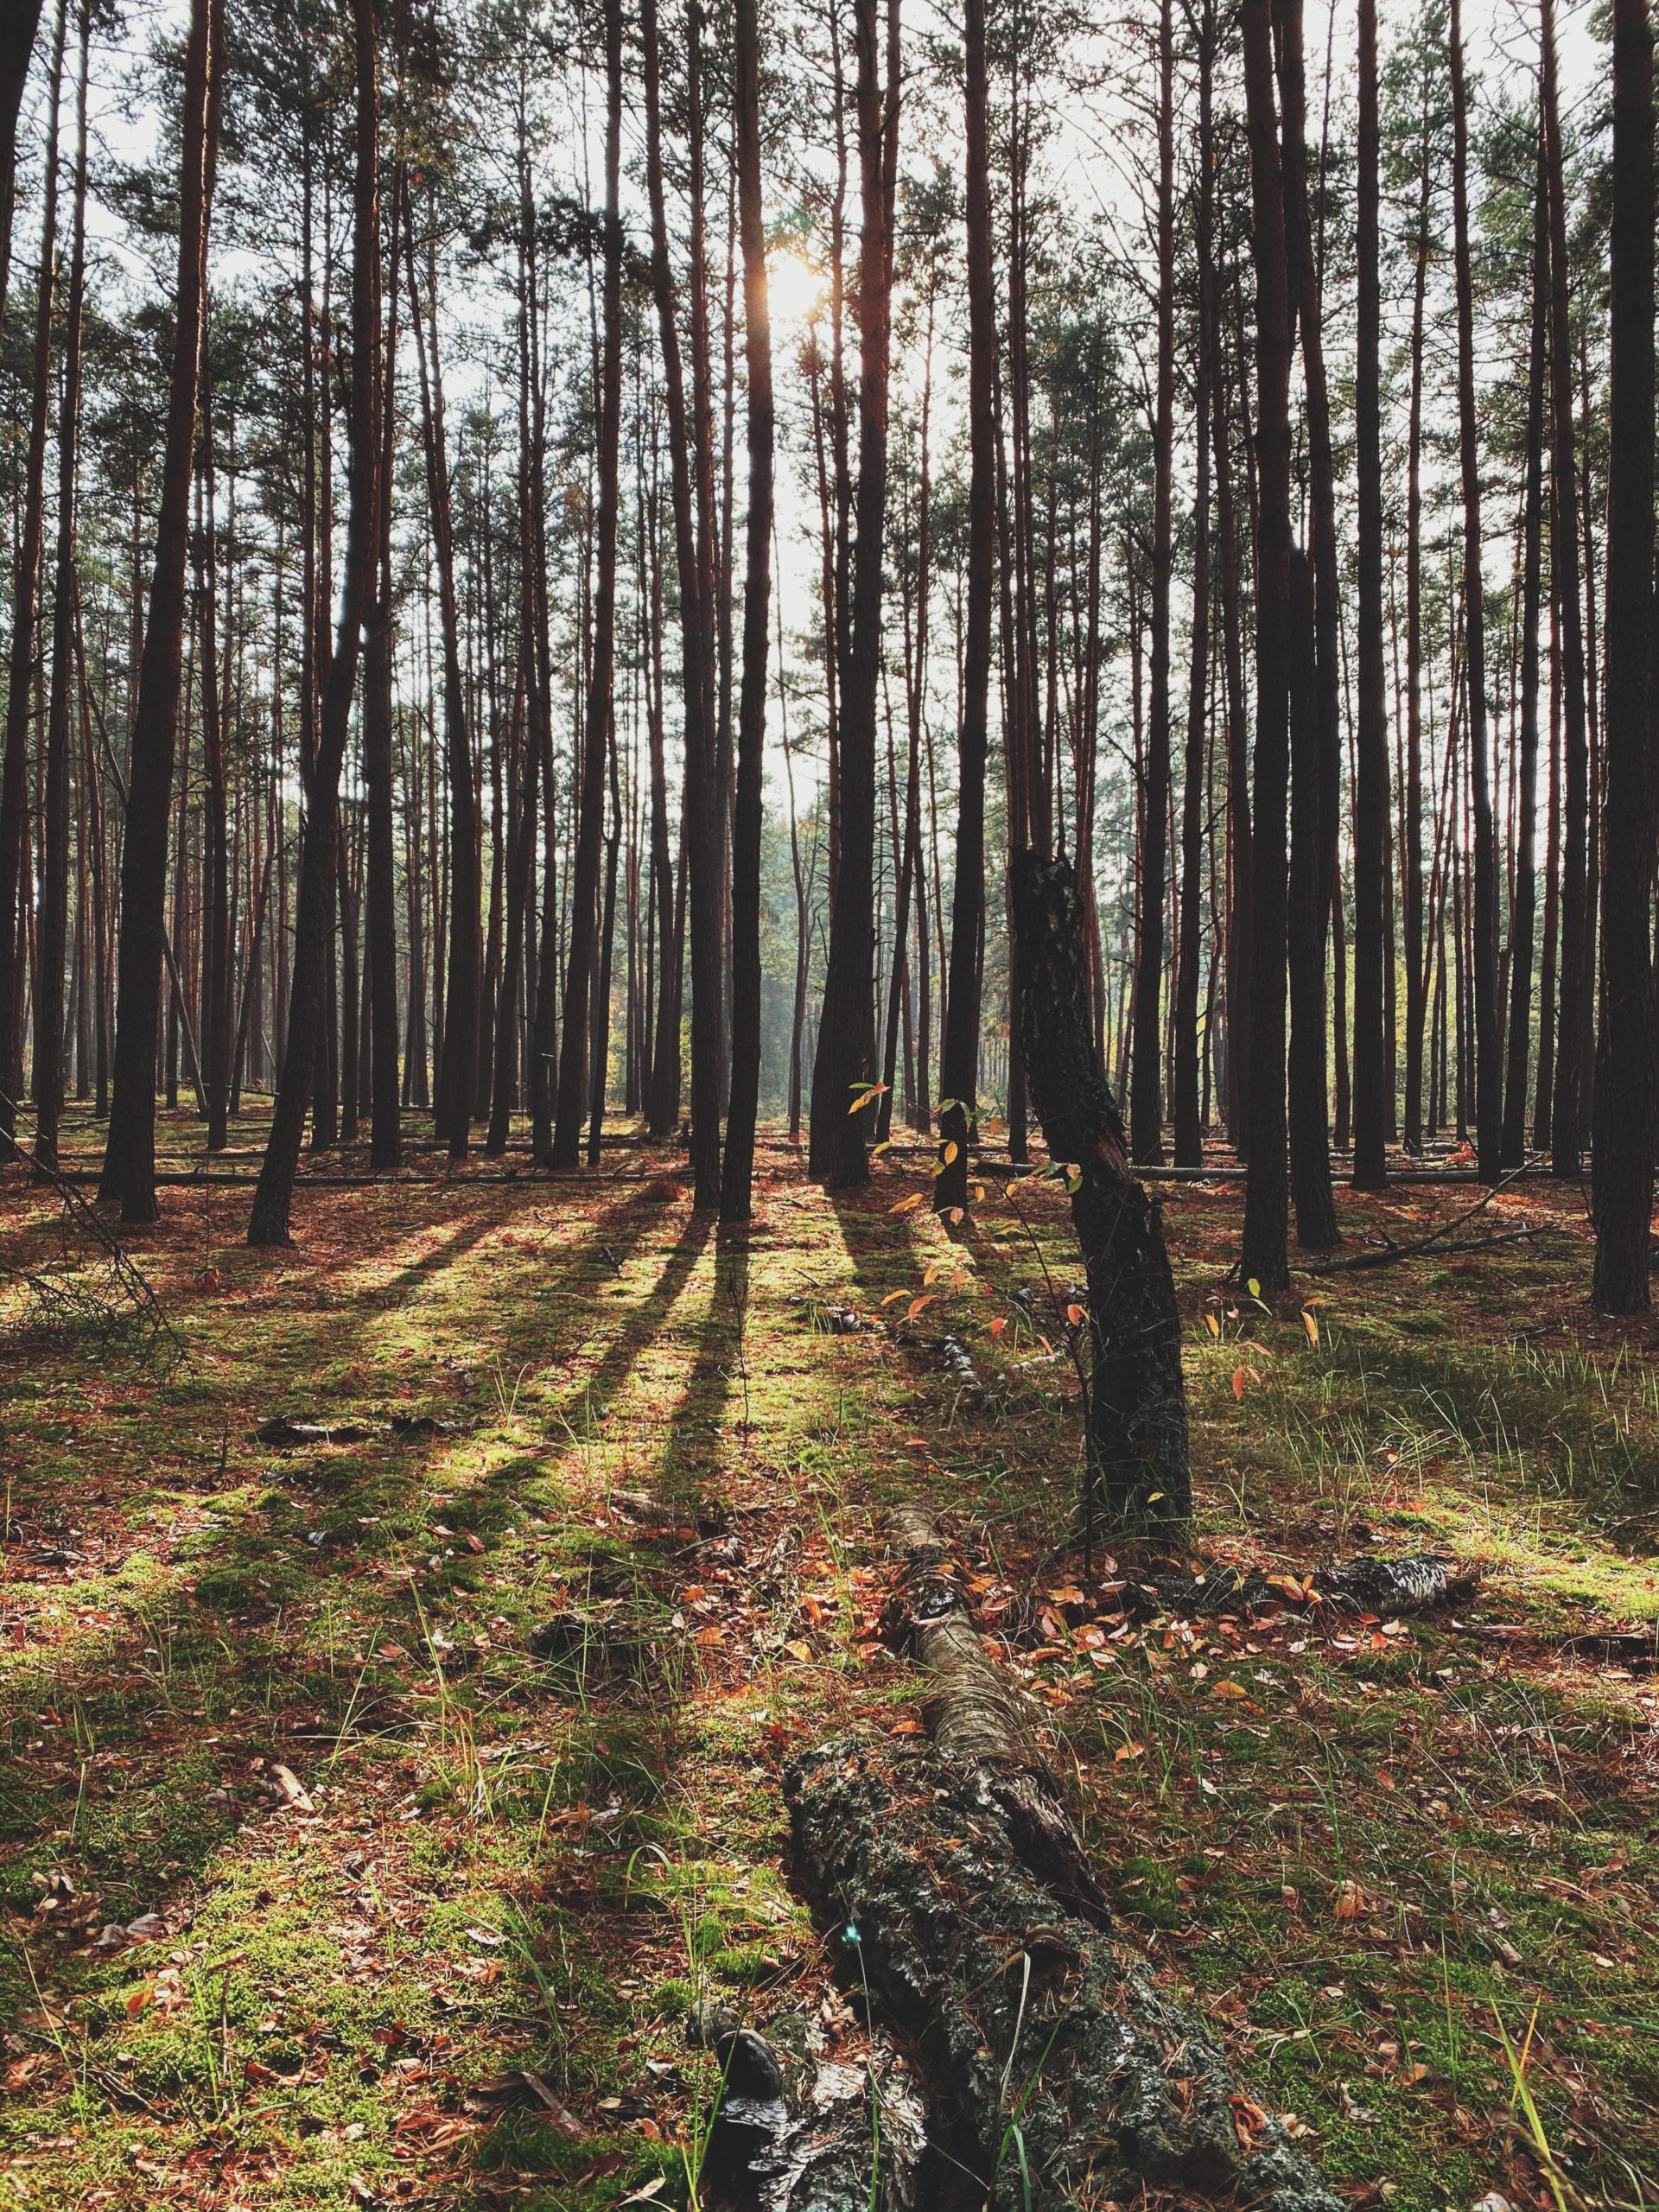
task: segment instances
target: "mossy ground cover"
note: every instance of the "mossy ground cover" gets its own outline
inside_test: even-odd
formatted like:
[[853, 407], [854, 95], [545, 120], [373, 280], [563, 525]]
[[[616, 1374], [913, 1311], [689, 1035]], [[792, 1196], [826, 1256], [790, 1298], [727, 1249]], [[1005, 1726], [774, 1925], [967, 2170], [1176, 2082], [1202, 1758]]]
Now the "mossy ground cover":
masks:
[[[866, 1194], [827, 1198], [775, 1139], [764, 1145], [756, 1224], [734, 1236], [693, 1216], [669, 1157], [619, 1146], [597, 1174], [560, 1184], [476, 1163], [452, 1177], [302, 1191], [293, 1250], [251, 1254], [239, 1243], [246, 1191], [168, 1188], [161, 1227], [129, 1238], [188, 1352], [162, 1376], [125, 1344], [38, 1332], [6, 1342], [0, 1876], [5, 2030], [0, 2206], [607, 2206], [663, 2177], [657, 2202], [683, 2202], [712, 2081], [684, 2030], [696, 2003], [717, 1994], [789, 2043], [857, 2055], [859, 2003], [791, 1884], [778, 1776], [791, 1750], [836, 1732], [919, 1731], [917, 1682], [871, 1632], [883, 1590], [880, 1505], [918, 1492], [947, 1509], [988, 1591], [983, 1625], [1035, 1696], [1127, 1942], [1207, 2009], [1259, 2088], [1361, 2203], [1649, 2204], [1659, 2196], [1659, 1703], [1646, 1670], [1562, 1652], [1574, 1630], [1659, 1622], [1659, 1415], [1650, 1327], [1594, 1322], [1579, 1197], [1531, 1181], [1499, 1195], [1486, 1218], [1552, 1236], [1302, 1285], [1271, 1313], [1226, 1284], [1243, 1188], [1173, 1191], [1166, 1216], [1186, 1318], [1198, 1513], [1193, 1554], [1303, 1570], [1352, 1550], [1447, 1549], [1486, 1570], [1478, 1602], [1433, 1622], [1092, 1626], [1071, 1524], [1079, 1423], [1063, 1315], [1076, 1263], [1057, 1186], [993, 1182], [954, 1230], [927, 1213], [925, 1163], [899, 1148]], [[276, 1413], [340, 1422], [432, 1414], [437, 1435], [273, 1451], [251, 1433]], [[1414, 1186], [1339, 1209], [1352, 1234], [1420, 1235], [1467, 1193]], [[961, 1336], [986, 1390], [969, 1406], [934, 1354], [835, 1320], [839, 1308]], [[54, 1212], [13, 1179], [3, 1199], [10, 1252], [58, 1250]]]

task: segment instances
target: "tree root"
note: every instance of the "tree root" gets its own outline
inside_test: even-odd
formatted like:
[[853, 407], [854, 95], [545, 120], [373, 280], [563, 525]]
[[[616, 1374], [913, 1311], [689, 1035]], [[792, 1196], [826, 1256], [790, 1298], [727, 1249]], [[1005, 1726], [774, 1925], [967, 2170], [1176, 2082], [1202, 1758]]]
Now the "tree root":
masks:
[[1206, 2202], [1247, 2202], [1275, 2212], [1336, 2212], [1339, 2202], [1279, 2122], [1250, 2098], [1195, 2016], [1164, 1996], [1105, 1933], [1109, 1911], [1076, 1831], [1034, 1750], [1034, 1711], [1004, 1686], [971, 1625], [931, 1515], [906, 1507], [890, 1516], [902, 1567], [889, 1617], [907, 1621], [912, 1653], [931, 1681], [930, 1748], [918, 1753], [859, 1743], [828, 1744], [792, 1764], [785, 1776], [798, 1864], [887, 2023], [916, 2050], [932, 2090], [931, 2134], [972, 2182], [961, 2203], [1050, 2212], [1143, 2183], [1176, 2187]]

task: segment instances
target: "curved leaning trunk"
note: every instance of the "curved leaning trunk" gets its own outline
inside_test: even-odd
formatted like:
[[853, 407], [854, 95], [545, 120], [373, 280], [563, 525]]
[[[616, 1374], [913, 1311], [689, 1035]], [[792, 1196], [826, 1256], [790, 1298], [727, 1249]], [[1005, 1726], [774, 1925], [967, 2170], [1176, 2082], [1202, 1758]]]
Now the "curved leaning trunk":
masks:
[[1071, 864], [1025, 853], [1012, 869], [1013, 908], [1023, 982], [1021, 1045], [1032, 1093], [1052, 1159], [1075, 1165], [1071, 1207], [1086, 1271], [1091, 1361], [1086, 1415], [1089, 1485], [1084, 1522], [1090, 1534], [1099, 1515], [1116, 1529], [1176, 1532], [1191, 1513], [1189, 1442], [1180, 1352], [1180, 1325], [1159, 1206], [1130, 1171], [1122, 1117], [1096, 1046], [1090, 1014], [1082, 888]]

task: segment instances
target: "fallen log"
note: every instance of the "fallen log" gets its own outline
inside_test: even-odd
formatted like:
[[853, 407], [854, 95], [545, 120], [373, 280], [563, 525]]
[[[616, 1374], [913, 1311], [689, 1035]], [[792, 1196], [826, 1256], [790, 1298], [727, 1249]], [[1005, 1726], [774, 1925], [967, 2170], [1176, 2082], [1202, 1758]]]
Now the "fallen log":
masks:
[[714, 2051], [721, 2068], [721, 2090], [697, 2185], [700, 2202], [753, 2212], [857, 2212], [870, 2205], [887, 2212], [918, 2212], [938, 2201], [923, 2181], [929, 2162], [923, 2108], [905, 2060], [885, 2037], [877, 2036], [863, 2064], [816, 2054], [792, 2063], [755, 2030], [741, 2027], [724, 2007], [715, 2007], [692, 2018], [690, 2039]]
[[1126, 1582], [1122, 1594], [1124, 1610], [1141, 1621], [1164, 1612], [1184, 1618], [1259, 1614], [1289, 1605], [1312, 1609], [1322, 1606], [1344, 1613], [1371, 1612], [1388, 1618], [1420, 1612], [1467, 1599], [1479, 1582], [1478, 1569], [1438, 1554], [1420, 1554], [1393, 1560], [1361, 1557], [1304, 1575], [1220, 1566], [1194, 1578], [1165, 1575]]
[[389, 1438], [397, 1440], [428, 1439], [450, 1433], [454, 1427], [429, 1415], [397, 1415], [385, 1422], [347, 1421], [327, 1423], [279, 1415], [265, 1421], [253, 1432], [253, 1440], [275, 1449], [295, 1449], [323, 1445], [346, 1445]]
[[902, 1564], [894, 1603], [909, 1618], [912, 1655], [931, 1681], [930, 1747], [918, 1752], [852, 1741], [826, 1745], [791, 1764], [785, 1777], [798, 1866], [884, 2020], [918, 2056], [930, 2093], [930, 2136], [972, 2180], [959, 2202], [999, 2212], [1052, 2212], [1145, 2184], [1179, 2188], [1205, 2202], [1246, 2200], [1271, 2212], [1337, 2212], [1340, 2202], [1278, 2121], [1251, 2098], [1196, 2016], [1163, 1994], [1108, 1934], [1109, 1910], [1076, 1831], [1035, 1750], [1034, 1710], [1005, 1686], [973, 1629], [949, 1570], [949, 1554], [925, 1510], [906, 1507], [891, 1516]]

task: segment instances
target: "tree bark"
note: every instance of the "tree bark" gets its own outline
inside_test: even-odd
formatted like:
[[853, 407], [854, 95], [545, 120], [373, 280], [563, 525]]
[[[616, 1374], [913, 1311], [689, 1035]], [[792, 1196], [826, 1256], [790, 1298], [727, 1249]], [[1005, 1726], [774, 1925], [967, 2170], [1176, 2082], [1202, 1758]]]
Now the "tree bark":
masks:
[[743, 270], [749, 469], [741, 699], [738, 728], [732, 884], [733, 957], [731, 1087], [721, 1180], [721, 1218], [731, 1224], [748, 1221], [760, 1067], [761, 977], [760, 930], [763, 765], [769, 643], [773, 459], [772, 371], [761, 183], [759, 73], [760, 43], [757, 0], [735, 0], [734, 28], [735, 163]]
[[936, 1205], [943, 1211], [966, 1205], [968, 1135], [976, 1092], [980, 1011], [979, 944], [984, 890], [985, 795], [992, 626], [996, 425], [994, 378], [995, 337], [991, 233], [985, 0], [964, 0], [964, 111], [969, 463], [965, 628], [958, 748], [958, 797], [949, 969], [940, 1067], [939, 1168], [935, 1179]]
[[58, 437], [59, 480], [51, 677], [47, 715], [40, 907], [38, 915], [34, 1071], [35, 1128], [34, 1155], [37, 1169], [51, 1173], [58, 1165], [58, 1131], [63, 1094], [64, 989], [70, 863], [70, 775], [74, 656], [76, 526], [87, 172], [87, 76], [90, 21], [88, 0], [80, 0], [75, 167], [73, 188], [72, 244], [65, 321]]
[[1242, 1277], [1269, 1293], [1287, 1285], [1286, 1027], [1287, 876], [1286, 823], [1288, 778], [1288, 624], [1290, 587], [1289, 303], [1274, 75], [1269, 0], [1242, 0], [1256, 283], [1257, 448], [1258, 456], [1256, 724], [1253, 800], [1254, 851], [1249, 1138], [1249, 1159], [1241, 1262]]
[[1592, 1295], [1597, 1311], [1617, 1315], [1645, 1312], [1649, 1306], [1654, 1164], [1653, 1055], [1650, 1050], [1655, 780], [1651, 696], [1654, 596], [1654, 121], [1651, 34], [1646, 0], [1614, 0], [1613, 186], [1611, 241], [1611, 337], [1605, 624], [1606, 683], [1602, 738], [1605, 854], [1601, 895], [1599, 1041], [1596, 1073], [1594, 1154], [1597, 1240]]
[[1137, 861], [1136, 947], [1129, 1124], [1132, 1154], [1137, 1165], [1161, 1165], [1163, 1155], [1160, 1039], [1166, 943], [1166, 895], [1171, 762], [1170, 699], [1170, 601], [1173, 563], [1172, 514], [1174, 361], [1173, 308], [1174, 283], [1173, 0], [1161, 0], [1159, 24], [1159, 175], [1157, 207], [1158, 271], [1155, 397], [1153, 428], [1153, 504], [1150, 683]]
[[1359, 0], [1358, 226], [1358, 325], [1356, 369], [1356, 448], [1357, 489], [1357, 679], [1354, 793], [1353, 1186], [1375, 1191], [1386, 1183], [1386, 1142], [1393, 1114], [1394, 1066], [1387, 1039], [1385, 976], [1393, 961], [1385, 893], [1390, 844], [1388, 741], [1383, 640], [1380, 346], [1380, 202], [1376, 0]]
[[1027, 853], [1015, 859], [1013, 905], [1024, 982], [1020, 1047], [1051, 1158], [1072, 1168], [1071, 1211], [1086, 1270], [1090, 1353], [1086, 1430], [1085, 1541], [1102, 1519], [1110, 1529], [1178, 1537], [1191, 1515], [1189, 1444], [1180, 1352], [1180, 1325], [1159, 1207], [1130, 1171], [1122, 1123], [1093, 1038], [1082, 895], [1071, 865]]
[[1522, 1166], [1525, 1157], [1535, 893], [1535, 854], [1539, 732], [1543, 410], [1546, 378], [1548, 269], [1548, 197], [1541, 128], [1535, 204], [1532, 317], [1525, 439], [1521, 597], [1522, 601], [1519, 728], [1519, 799], [1515, 845], [1515, 877], [1510, 934], [1510, 994], [1508, 1060], [1504, 1085], [1501, 1166], [1506, 1170]]
[[877, 700], [882, 652], [882, 562], [886, 499], [893, 212], [899, 100], [898, 0], [887, 0], [886, 92], [879, 68], [877, 0], [855, 0], [856, 93], [862, 211], [857, 312], [860, 336], [860, 435], [851, 645], [842, 702], [841, 753], [842, 800], [841, 849], [813, 1079], [809, 1139], [809, 1172], [833, 1192], [856, 1186], [869, 1179], [863, 1117], [852, 1110], [858, 1084], [870, 1076], [874, 1053], [874, 885]]

